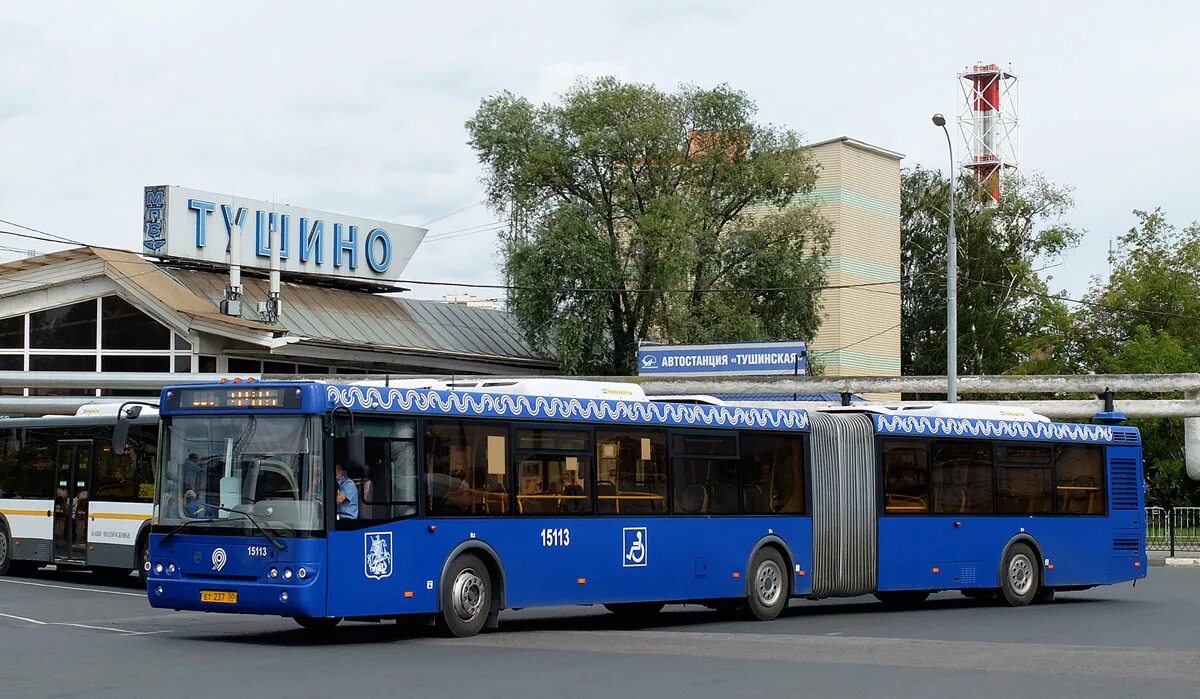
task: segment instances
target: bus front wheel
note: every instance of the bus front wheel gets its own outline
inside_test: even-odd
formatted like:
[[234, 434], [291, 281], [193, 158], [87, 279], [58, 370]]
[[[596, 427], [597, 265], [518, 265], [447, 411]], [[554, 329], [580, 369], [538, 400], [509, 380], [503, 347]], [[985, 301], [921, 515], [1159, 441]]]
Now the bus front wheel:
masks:
[[783, 558], [774, 547], [765, 546], [756, 553], [750, 567], [750, 589], [747, 599], [746, 610], [752, 619], [763, 620], [771, 620], [779, 616], [788, 602], [788, 578]]
[[3, 521], [0, 521], [0, 576], [7, 575], [12, 564], [13, 545], [6, 526]]
[[487, 567], [478, 556], [468, 553], [457, 557], [447, 569], [440, 587], [441, 610], [437, 620], [438, 630], [444, 635], [461, 638], [476, 635], [484, 626], [492, 607], [492, 580]]
[[1016, 543], [1009, 548], [1004, 557], [1001, 569], [1001, 590], [1004, 600], [1011, 606], [1027, 606], [1039, 595], [1040, 579], [1040, 568], [1031, 548], [1023, 543]]

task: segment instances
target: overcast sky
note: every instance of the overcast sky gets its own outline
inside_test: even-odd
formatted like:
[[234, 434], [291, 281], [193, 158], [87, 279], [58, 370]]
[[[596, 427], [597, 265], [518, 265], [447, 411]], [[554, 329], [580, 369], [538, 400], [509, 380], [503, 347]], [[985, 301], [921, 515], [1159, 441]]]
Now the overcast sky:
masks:
[[[0, 8], [0, 217], [90, 243], [134, 249], [140, 244], [142, 186], [172, 184], [416, 225], [471, 207], [429, 225], [431, 236], [467, 229], [468, 234], [423, 244], [404, 277], [490, 283], [498, 280], [492, 213], [480, 205], [479, 169], [462, 127], [483, 97], [504, 89], [547, 101], [582, 75], [612, 74], [669, 88], [683, 82], [707, 87], [723, 81], [750, 94], [759, 103], [761, 119], [799, 130], [810, 142], [846, 135], [907, 154], [903, 165], [945, 166], [945, 138], [929, 122], [931, 112], [957, 113], [956, 73], [975, 60], [1010, 64], [1020, 79], [1020, 165], [1075, 189], [1076, 208], [1069, 219], [1088, 233], [1068, 263], [1051, 270], [1053, 286], [1080, 295], [1092, 274], [1105, 274], [1108, 242], [1133, 223], [1131, 209], [1161, 206], [1178, 226], [1200, 218], [1196, 191], [1199, 9], [1195, 3], [1064, 2], [948, 3], [655, 2], [225, 3], [9, 2]], [[50, 250], [50, 245], [0, 235], [0, 246]], [[414, 287], [414, 295], [435, 299], [455, 288]]]

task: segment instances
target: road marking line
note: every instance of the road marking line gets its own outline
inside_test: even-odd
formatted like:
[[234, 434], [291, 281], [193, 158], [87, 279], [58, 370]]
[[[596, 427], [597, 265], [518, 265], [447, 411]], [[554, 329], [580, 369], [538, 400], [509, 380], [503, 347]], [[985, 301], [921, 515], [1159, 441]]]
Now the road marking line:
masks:
[[78, 623], [66, 622], [48, 622], [10, 614], [0, 613], [0, 617], [7, 618], [41, 626], [61, 626], [113, 632], [119, 633], [125, 635], [136, 635], [134, 636], [159, 634], [168, 632], [168, 630], [164, 630], [141, 632], [111, 627], [98, 626]]
[[4, 579], [0, 579], [0, 583], [6, 583], [67, 590], [127, 596], [146, 598], [146, 593], [134, 593], [111, 590], [93, 589], [33, 582]]
[[10, 614], [0, 613], [0, 617], [8, 618], [33, 624], [38, 625], [47, 625], [47, 622], [40, 621], [35, 619], [28, 618]]

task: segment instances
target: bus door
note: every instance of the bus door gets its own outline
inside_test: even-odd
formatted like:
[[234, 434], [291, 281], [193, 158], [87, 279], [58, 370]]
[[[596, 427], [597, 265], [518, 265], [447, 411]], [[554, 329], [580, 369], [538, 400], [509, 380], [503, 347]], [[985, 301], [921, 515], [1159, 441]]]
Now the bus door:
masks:
[[54, 521], [54, 560], [59, 561], [84, 562], [87, 557], [87, 541], [90, 479], [93, 448], [92, 440], [58, 440], [55, 479]]
[[853, 596], [870, 593], [876, 589], [878, 548], [877, 540], [876, 460], [872, 421], [866, 416], [858, 414], [812, 413], [811, 464], [813, 526], [813, 559], [812, 596], [817, 597]]

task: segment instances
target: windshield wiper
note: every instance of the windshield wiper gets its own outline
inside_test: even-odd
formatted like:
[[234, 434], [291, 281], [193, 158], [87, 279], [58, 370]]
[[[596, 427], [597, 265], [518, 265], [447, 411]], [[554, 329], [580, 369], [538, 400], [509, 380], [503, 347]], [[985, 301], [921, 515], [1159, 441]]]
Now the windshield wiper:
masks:
[[164, 543], [164, 544], [178, 533], [191, 525], [216, 522], [218, 520], [214, 518], [208, 518], [204, 519], [197, 519], [187, 521], [173, 529], [163, 536], [159, 543]]
[[[251, 522], [256, 529], [263, 534], [266, 539], [279, 550], [286, 550], [286, 545], [279, 541], [277, 537], [264, 528], [252, 515], [243, 511], [228, 508], [220, 506], [208, 505], [214, 509], [228, 512], [244, 516], [247, 520]], [[165, 543], [182, 530], [192, 525], [217, 522], [222, 520], [217, 518], [206, 518], [187, 521], [173, 529], [163, 536], [159, 543]]]

